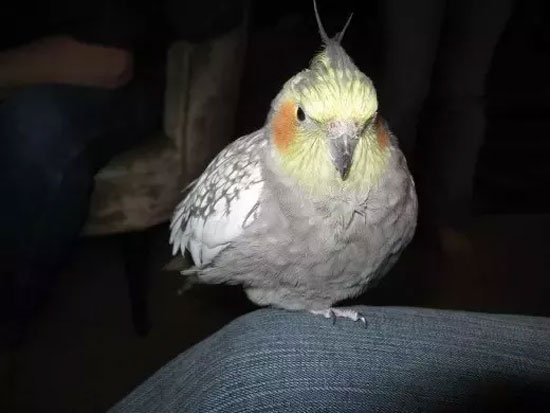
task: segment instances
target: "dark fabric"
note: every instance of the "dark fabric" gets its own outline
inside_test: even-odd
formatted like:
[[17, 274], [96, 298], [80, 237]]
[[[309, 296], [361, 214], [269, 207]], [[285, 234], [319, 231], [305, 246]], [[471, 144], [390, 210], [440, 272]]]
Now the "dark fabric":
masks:
[[138, 13], [139, 9], [131, 8], [126, 0], [88, 0], [75, 2], [68, 0], [42, 1], [29, 0], [11, 2], [2, 12], [2, 17], [15, 24], [2, 26], [2, 48], [15, 47], [44, 36], [61, 34], [70, 35], [83, 41], [110, 46], [115, 46], [123, 48], [132, 48], [136, 37], [140, 31], [144, 22], [143, 17]]
[[456, 1], [422, 0], [412, 2], [403, 0], [383, 0], [380, 4], [384, 41], [383, 75], [378, 87], [380, 106], [392, 130], [397, 136], [418, 181], [421, 215], [441, 224], [459, 227], [466, 222], [472, 197], [474, 173], [478, 154], [484, 138], [485, 128], [484, 104], [485, 81], [498, 40], [505, 27], [513, 6], [513, 0], [472, 0]]
[[251, 0], [231, 0], [233, 1], [219, 0], [185, 1], [177, 0], [164, 0], [164, 11], [166, 24], [169, 28], [171, 38], [182, 39], [194, 42], [199, 42], [207, 40], [217, 36], [239, 25], [244, 20], [245, 6], [249, 4]]
[[134, 76], [128, 85], [114, 91], [65, 85], [38, 85], [20, 89], [0, 103], [0, 185], [3, 196], [0, 208], [0, 306], [7, 307], [8, 312], [0, 310], [0, 316], [8, 315], [8, 321], [18, 329], [14, 334], [9, 330], [10, 339], [21, 337], [19, 329], [24, 327], [47, 297], [55, 276], [74, 245], [87, 215], [95, 174], [111, 157], [132, 147], [161, 129], [165, 80], [166, 49], [170, 41], [181, 39], [201, 41], [218, 35], [240, 23], [243, 16], [242, 1], [228, 5], [220, 0], [205, 0], [197, 7], [193, 7], [194, 2], [162, 2], [119, 0], [88, 0], [80, 2], [61, 0], [46, 2], [24, 0], [8, 4], [1, 18], [17, 23], [9, 28], [3, 24], [0, 48], [12, 48], [49, 35], [69, 35], [82, 42], [118, 47], [131, 51], [134, 58]]
[[83, 1], [57, 0], [45, 2], [24, 0], [20, 2], [13, 2], [8, 6], [6, 14], [1, 17], [18, 24], [0, 28], [2, 36], [0, 50], [16, 47], [47, 36], [58, 35], [66, 35], [84, 43], [120, 48], [132, 52], [134, 59], [134, 77], [151, 82], [162, 88], [162, 79], [165, 70], [166, 52], [169, 42], [169, 34], [164, 21], [164, 6], [162, 2], [119, 0], [87, 0]]
[[244, 17], [245, 5], [249, 4], [251, 0], [237, 0], [233, 1], [215, 0], [190, 1], [186, 0], [164, 0], [160, 1], [140, 0], [85, 0], [81, 1], [63, 0], [44, 1], [30, 0], [12, 1], [2, 7], [2, 20], [13, 24], [5, 24], [0, 27], [0, 50], [21, 45], [38, 38], [48, 35], [63, 34], [70, 35], [84, 42], [99, 44], [146, 52], [152, 44], [157, 50], [170, 41], [183, 40], [198, 42], [214, 38], [240, 24]]
[[161, 94], [155, 99], [143, 84], [133, 81], [125, 87], [114, 91], [64, 85], [42, 85], [22, 89], [0, 104], [0, 139], [2, 143], [0, 154], [0, 185], [3, 195], [0, 205], [1, 269], [3, 278], [7, 273], [14, 285], [6, 287], [15, 292], [13, 298], [18, 316], [29, 316], [46, 294], [54, 275], [73, 246], [87, 215], [95, 173], [114, 155], [134, 146], [160, 128], [162, 108]]
[[12, 25], [1, 25], [0, 30], [0, 50], [16, 47], [48, 35], [67, 35], [85, 43], [115, 47], [131, 51], [134, 58], [134, 76], [160, 87], [165, 70], [166, 50], [171, 42], [181, 40], [200, 42], [211, 39], [237, 26], [243, 21], [245, 6], [250, 0], [240, 0], [228, 2], [223, 0], [204, 0], [199, 2], [184, 0], [165, 0], [156, 2], [148, 0], [86, 0], [82, 1], [62, 0], [47, 1], [23, 0], [19, 2], [10, 2], [2, 12], [2, 20], [16, 23]]

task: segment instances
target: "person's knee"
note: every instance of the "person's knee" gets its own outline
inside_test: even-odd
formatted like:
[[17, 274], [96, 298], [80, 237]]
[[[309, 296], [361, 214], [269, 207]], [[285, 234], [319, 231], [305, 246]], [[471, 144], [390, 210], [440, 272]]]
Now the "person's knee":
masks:
[[[224, 411], [246, 410], [251, 411], [262, 410], [262, 407], [284, 403], [300, 394], [313, 394], [312, 389], [305, 385], [307, 377], [312, 382], [319, 378], [323, 380], [334, 377], [335, 372], [348, 367], [348, 358], [360, 357], [356, 342], [365, 329], [356, 323], [346, 320], [338, 320], [339, 326], [334, 326], [331, 320], [302, 311], [289, 311], [270, 309], [263, 309], [238, 318], [192, 351], [182, 362], [182, 366], [193, 366], [191, 373], [186, 373], [185, 377], [192, 377], [192, 381], [184, 382], [182, 397], [187, 404], [188, 410], [199, 411], [209, 411], [214, 408]], [[368, 364], [368, 355], [362, 355], [363, 360]], [[348, 355], [343, 358], [337, 356], [338, 352]], [[297, 399], [295, 406], [301, 404]], [[345, 337], [357, 337], [350, 340]]]
[[216, 339], [224, 344], [227, 350], [226, 357], [241, 357], [243, 350], [250, 349], [253, 345], [257, 351], [263, 351], [265, 346], [269, 346], [272, 339], [277, 337], [281, 340], [289, 338], [293, 331], [291, 319], [295, 316], [299, 316], [299, 313], [289, 312], [283, 310], [267, 309], [261, 309], [244, 315], [235, 320], [222, 329]]
[[[309, 314], [273, 309], [261, 309], [241, 316], [226, 326], [212, 337], [209, 346], [210, 350], [217, 354], [217, 349], [223, 348], [223, 353], [216, 357], [217, 361], [210, 366], [222, 373], [232, 375], [231, 371], [238, 365], [243, 363], [248, 366], [247, 370], [252, 371], [259, 366], [256, 361], [272, 354], [274, 349], [292, 347], [292, 343], [300, 336], [303, 330], [300, 326], [304, 324], [303, 316], [308, 318]], [[222, 367], [226, 366], [229, 371]], [[223, 374], [218, 377], [223, 378]]]

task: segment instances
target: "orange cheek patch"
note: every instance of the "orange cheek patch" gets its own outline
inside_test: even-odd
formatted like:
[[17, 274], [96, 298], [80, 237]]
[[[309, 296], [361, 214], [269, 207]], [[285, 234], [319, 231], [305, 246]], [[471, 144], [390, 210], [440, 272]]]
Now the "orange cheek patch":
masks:
[[273, 119], [272, 126], [274, 138], [274, 141], [279, 150], [283, 151], [286, 150], [295, 137], [296, 129], [296, 104], [292, 101], [289, 100], [282, 103], [279, 108]]
[[390, 140], [389, 132], [385, 124], [384, 120], [381, 116], [377, 116], [376, 123], [376, 130], [377, 140], [379, 145], [381, 149], [384, 149], [389, 146]]

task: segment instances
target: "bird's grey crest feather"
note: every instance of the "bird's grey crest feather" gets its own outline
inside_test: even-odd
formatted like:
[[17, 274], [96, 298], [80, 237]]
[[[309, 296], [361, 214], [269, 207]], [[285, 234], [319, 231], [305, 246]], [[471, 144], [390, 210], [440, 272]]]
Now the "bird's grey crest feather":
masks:
[[[326, 44], [329, 44], [331, 40], [327, 34], [322, 23], [318, 10], [316, 0], [313, 0], [314, 10], [316, 19], [318, 26], [319, 32], [323, 42]], [[336, 34], [333, 40], [339, 44], [342, 40], [349, 25], [353, 16], [352, 12], [343, 28], [340, 32]]]
[[[328, 64], [331, 69], [342, 71], [345, 75], [345, 80], [347, 81], [359, 71], [340, 43], [351, 21], [353, 14], [351, 14], [342, 30], [332, 38], [329, 38], [321, 21], [317, 6], [316, 0], [314, 0], [314, 5], [315, 15], [319, 29], [320, 34], [325, 46], [323, 54], [328, 60]], [[321, 59], [315, 59], [312, 62], [311, 69], [315, 69], [323, 71], [327, 68], [326, 63]]]
[[314, 10], [316, 19], [318, 26], [319, 32], [323, 42], [327, 44], [330, 40], [327, 34], [321, 21], [317, 6], [316, 0], [313, 0]]
[[339, 43], [341, 43], [341, 42], [350, 23], [352, 19], [353, 15], [353, 13], [351, 13], [346, 23], [341, 31], [335, 36], [335, 40]]

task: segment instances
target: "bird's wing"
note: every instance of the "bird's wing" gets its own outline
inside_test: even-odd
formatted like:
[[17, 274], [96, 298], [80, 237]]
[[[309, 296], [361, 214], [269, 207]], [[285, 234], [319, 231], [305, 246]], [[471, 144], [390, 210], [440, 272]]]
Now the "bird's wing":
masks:
[[261, 151], [266, 144], [263, 128], [254, 133], [241, 137], [221, 151], [208, 166], [175, 210], [172, 220], [170, 242], [173, 246], [173, 255], [180, 251], [183, 255], [186, 249], [189, 250], [196, 266], [200, 268], [208, 264], [255, 219], [259, 211], [259, 200], [263, 185], [260, 161]]

